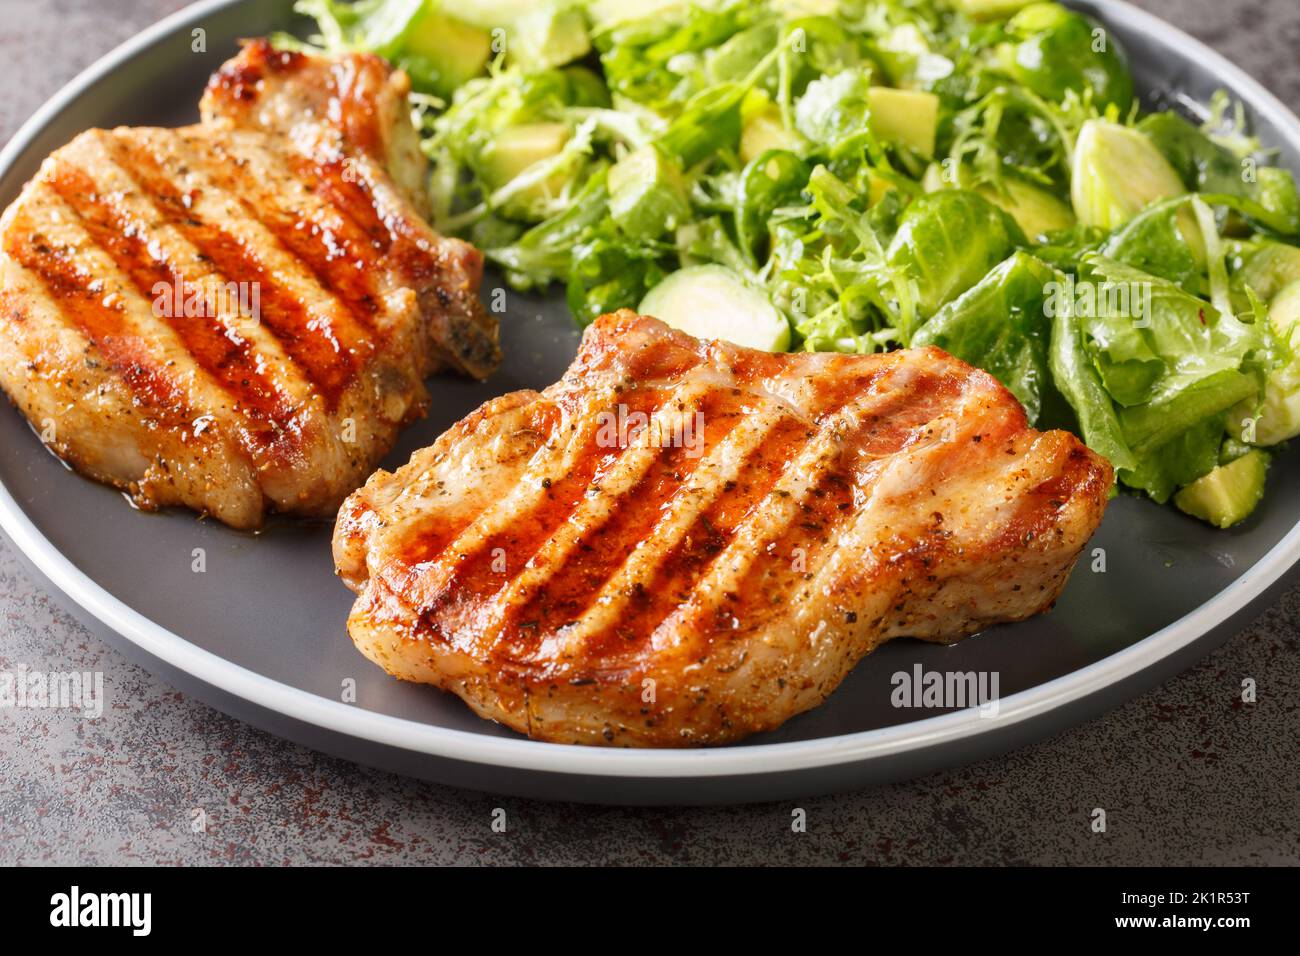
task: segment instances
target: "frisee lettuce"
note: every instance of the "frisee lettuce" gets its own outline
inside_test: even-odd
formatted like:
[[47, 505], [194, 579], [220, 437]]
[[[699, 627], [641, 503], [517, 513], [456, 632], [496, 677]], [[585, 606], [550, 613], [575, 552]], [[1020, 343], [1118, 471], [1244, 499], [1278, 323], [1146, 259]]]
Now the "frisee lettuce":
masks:
[[[562, 288], [577, 322], [637, 303], [666, 276], [687, 265], [724, 265], [788, 317], [792, 349], [874, 352], [906, 345], [937, 345], [993, 373], [1020, 399], [1035, 424], [1070, 427], [1115, 464], [1121, 483], [1161, 501], [1246, 449], [1266, 393], [1274, 411], [1300, 386], [1300, 369], [1288, 337], [1272, 333], [1268, 305], [1300, 276], [1300, 203], [1292, 174], [1274, 166], [1249, 129], [1244, 110], [1223, 93], [1189, 119], [1172, 112], [1141, 113], [1122, 48], [1099, 24], [1056, 3], [1016, 3], [995, 9], [954, 0], [854, 0], [813, 4], [776, 0], [501, 1], [480, 17], [431, 0], [299, 0], [298, 9], [318, 24], [312, 48], [379, 52], [412, 74], [414, 118], [433, 169], [429, 186], [437, 226], [475, 241], [515, 289]], [[1140, 173], [1081, 154], [1080, 133], [1094, 151], [1099, 128], [1178, 181], [1154, 192]], [[633, 192], [619, 160], [638, 151], [673, 195]], [[889, 117], [873, 110], [873, 101], [897, 106]], [[1129, 293], [1126, 309], [1114, 309], [1116, 290]], [[924, 99], [881, 96], [882, 86]], [[510, 42], [515, 28], [529, 31], [526, 43]]]

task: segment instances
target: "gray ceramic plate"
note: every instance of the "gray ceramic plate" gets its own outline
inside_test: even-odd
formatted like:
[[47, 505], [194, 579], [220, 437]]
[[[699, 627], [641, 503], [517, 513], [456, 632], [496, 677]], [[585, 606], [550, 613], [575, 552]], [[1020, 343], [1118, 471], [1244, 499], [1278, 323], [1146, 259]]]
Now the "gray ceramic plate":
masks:
[[[1297, 452], [1282, 455], [1271, 472], [1266, 501], [1247, 524], [1218, 533], [1169, 509], [1123, 496], [1113, 502], [1092, 547], [1105, 549], [1105, 573], [1082, 560], [1055, 612], [1026, 623], [988, 631], [951, 648], [899, 640], [866, 659], [824, 706], [742, 746], [686, 752], [608, 751], [531, 742], [475, 717], [453, 696], [391, 680], [354, 650], [343, 629], [352, 596], [333, 576], [327, 527], [280, 523], [253, 537], [180, 512], [149, 516], [132, 510], [117, 493], [71, 474], [46, 452], [16, 411], [0, 407], [0, 527], [72, 612], [129, 656], [221, 709], [292, 739], [364, 763], [454, 784], [517, 794], [598, 802], [677, 803], [756, 800], [822, 792], [915, 775], [1021, 745], [1109, 708], [1178, 671], [1230, 635], [1282, 585], [1300, 556], [1300, 491]], [[207, 74], [234, 51], [236, 39], [293, 27], [289, 0], [213, 0], [180, 12], [98, 62], [34, 116], [0, 155], [0, 207], [10, 203], [47, 154], [91, 126], [182, 123], [192, 119]], [[1266, 91], [1221, 57], [1147, 14], [1112, 0], [1083, 5], [1109, 25], [1124, 42], [1148, 101], [1204, 100], [1223, 86], [1247, 103], [1259, 136], [1293, 169], [1300, 168], [1300, 123]], [[562, 302], [511, 295], [502, 327], [507, 363], [487, 384], [438, 379], [432, 416], [409, 431], [385, 465], [394, 467], [481, 401], [510, 389], [548, 385], [568, 365], [577, 337]], [[997, 672], [1001, 698], [998, 716], [891, 707], [891, 675], [919, 664], [927, 670]], [[206, 549], [206, 573], [191, 571], [194, 548]], [[356, 681], [357, 702], [342, 703], [341, 686]], [[196, 29], [205, 30], [206, 53], [191, 52]]]

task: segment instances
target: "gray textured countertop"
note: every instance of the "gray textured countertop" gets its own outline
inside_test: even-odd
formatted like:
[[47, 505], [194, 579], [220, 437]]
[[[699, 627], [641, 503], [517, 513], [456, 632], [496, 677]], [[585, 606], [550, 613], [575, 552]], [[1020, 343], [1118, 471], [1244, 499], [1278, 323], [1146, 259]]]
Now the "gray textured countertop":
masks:
[[[0, 670], [104, 671], [109, 704], [100, 720], [86, 721], [67, 712], [5, 709], [0, 723], [0, 863], [765, 863], [1295, 863], [1300, 860], [1300, 703], [1300, 588], [1293, 588], [1267, 613], [1196, 667], [1114, 712], [1010, 756], [908, 782], [847, 795], [799, 801], [809, 816], [806, 834], [790, 833], [791, 804], [701, 809], [606, 809], [531, 802], [444, 788], [354, 766], [284, 742], [214, 711], [130, 664], [60, 611], [25, 575], [6, 544], [0, 544]], [[178, 0], [4, 0], [0, 49], [6, 68], [0, 108], [0, 142], [84, 65], [183, 3]], [[1294, 0], [1142, 0], [1142, 4], [1221, 50], [1294, 106], [1300, 101], [1300, 6]], [[1259, 703], [1240, 706], [1240, 681], [1249, 675], [1260, 686]], [[1088, 816], [1093, 807], [1107, 808], [1108, 832], [1092, 834]], [[505, 807], [513, 824], [504, 835], [490, 829], [494, 807]], [[207, 832], [194, 833], [190, 822], [201, 808]]]

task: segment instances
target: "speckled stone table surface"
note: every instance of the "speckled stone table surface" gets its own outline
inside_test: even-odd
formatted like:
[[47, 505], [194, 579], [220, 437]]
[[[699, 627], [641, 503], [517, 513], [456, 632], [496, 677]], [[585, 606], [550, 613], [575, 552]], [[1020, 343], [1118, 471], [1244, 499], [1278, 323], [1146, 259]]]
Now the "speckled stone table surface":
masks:
[[[791, 833], [791, 805], [646, 810], [537, 803], [440, 787], [360, 767], [294, 746], [210, 709], [130, 664], [60, 611], [0, 543], [0, 670], [103, 671], [108, 691], [105, 714], [94, 722], [60, 711], [5, 709], [0, 717], [0, 863], [299, 864], [394, 863], [670, 863], [1247, 864], [1300, 862], [1300, 653], [1300, 587], [1294, 587], [1253, 624], [1191, 670], [1102, 718], [1000, 759], [892, 786], [796, 803], [807, 812], [807, 832]], [[0, 57], [5, 65], [0, 111], [0, 142], [79, 69], [151, 22], [184, 5], [180, 0], [0, 0]], [[1221, 50], [1292, 105], [1300, 104], [1300, 5], [1294, 0], [1142, 0], [1142, 4]], [[1240, 704], [1242, 678], [1257, 680], [1258, 703]], [[1096, 806], [1107, 809], [1107, 832], [1092, 833], [1089, 815]], [[492, 832], [493, 810], [505, 808], [510, 824], [505, 833]], [[201, 810], [207, 827], [197, 834], [192, 822]]]

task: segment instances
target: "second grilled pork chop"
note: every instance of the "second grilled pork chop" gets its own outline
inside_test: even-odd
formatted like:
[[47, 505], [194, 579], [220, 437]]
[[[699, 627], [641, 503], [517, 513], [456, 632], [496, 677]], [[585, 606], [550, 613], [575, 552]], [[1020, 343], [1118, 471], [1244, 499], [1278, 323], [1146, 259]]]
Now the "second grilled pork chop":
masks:
[[1111, 466], [1068, 433], [1031, 430], [1020, 403], [996, 380], [935, 348], [862, 356], [830, 354], [775, 355], [693, 338], [625, 311], [596, 321], [565, 378], [543, 392], [516, 392], [488, 402], [393, 474], [381, 471], [343, 505], [333, 541], [338, 572], [359, 594], [348, 627], [361, 652], [400, 678], [434, 684], [459, 695], [479, 714], [546, 741], [651, 746], [725, 743], [771, 728], [823, 701], [863, 656], [894, 636], [953, 641], [994, 623], [1023, 619], [1047, 610], [1061, 591], [1076, 557], [1101, 520], [1112, 481]]
[[[409, 149], [409, 124], [399, 109], [407, 81], [377, 58], [360, 55], [326, 58], [276, 52], [260, 41], [249, 45], [215, 76], [205, 102], [205, 122], [181, 129], [90, 130], [53, 154], [0, 221], [0, 384], [55, 451], [83, 473], [129, 491], [143, 507], [185, 504], [241, 528], [257, 527], [269, 510], [301, 515], [330, 515], [391, 447], [400, 427], [423, 414], [429, 398], [421, 379], [442, 367], [481, 377], [498, 362], [495, 325], [476, 300], [482, 260], [470, 246], [434, 234], [417, 213], [419, 157]], [[279, 103], [298, 88], [305, 90], [290, 123]], [[397, 166], [399, 185], [386, 170]]]

